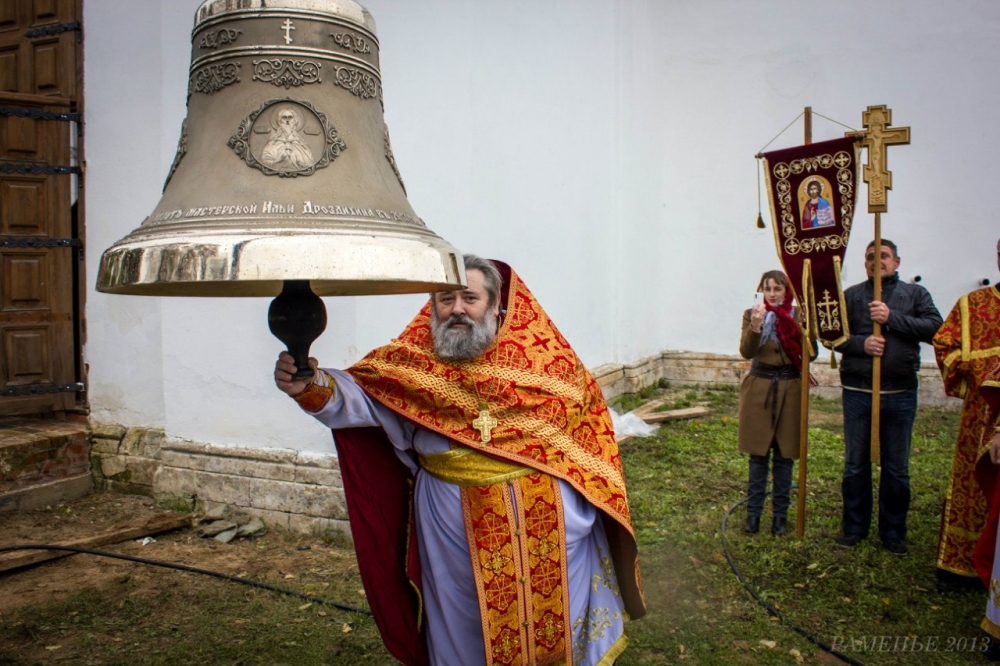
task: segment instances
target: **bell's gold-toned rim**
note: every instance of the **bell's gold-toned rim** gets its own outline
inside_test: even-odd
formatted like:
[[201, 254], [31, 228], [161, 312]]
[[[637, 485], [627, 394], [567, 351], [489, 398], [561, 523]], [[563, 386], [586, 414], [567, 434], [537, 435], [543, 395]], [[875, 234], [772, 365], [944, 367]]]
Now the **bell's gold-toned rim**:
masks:
[[153, 241], [131, 242], [127, 237], [103, 253], [98, 274], [97, 290], [104, 293], [162, 296], [277, 296], [285, 280], [309, 280], [316, 294], [321, 296], [399, 294], [462, 289], [465, 285], [464, 261], [456, 249], [441, 241], [363, 235], [352, 237], [341, 234], [332, 234], [325, 236], [298, 236], [244, 235], [237, 239], [230, 235], [205, 235], [184, 239], [160, 239]]

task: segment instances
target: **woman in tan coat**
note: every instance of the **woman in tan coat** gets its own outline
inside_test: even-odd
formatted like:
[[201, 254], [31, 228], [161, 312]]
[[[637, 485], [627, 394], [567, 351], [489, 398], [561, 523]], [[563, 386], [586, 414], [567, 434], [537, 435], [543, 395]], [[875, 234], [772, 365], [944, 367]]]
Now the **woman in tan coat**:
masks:
[[739, 412], [739, 451], [750, 455], [749, 469], [747, 519], [743, 530], [750, 535], [758, 532], [766, 494], [769, 458], [773, 468], [772, 513], [772, 534], [778, 536], [785, 533], [789, 506], [793, 463], [799, 452], [802, 353], [801, 334], [793, 309], [793, 297], [786, 275], [780, 271], [768, 271], [763, 274], [757, 290], [763, 293], [763, 302], [744, 312], [739, 354], [753, 363], [741, 386]]

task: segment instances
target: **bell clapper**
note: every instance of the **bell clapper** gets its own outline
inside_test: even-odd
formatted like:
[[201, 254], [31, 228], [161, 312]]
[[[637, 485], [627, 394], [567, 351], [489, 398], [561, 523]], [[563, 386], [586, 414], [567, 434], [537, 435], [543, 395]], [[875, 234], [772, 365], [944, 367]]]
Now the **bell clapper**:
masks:
[[308, 364], [310, 346], [325, 330], [327, 322], [326, 308], [321, 298], [313, 292], [308, 280], [285, 280], [282, 291], [270, 304], [268, 314], [268, 322], [271, 333], [286, 345], [287, 351], [293, 356], [297, 371], [293, 376], [293, 381], [301, 381], [311, 379], [315, 373]]

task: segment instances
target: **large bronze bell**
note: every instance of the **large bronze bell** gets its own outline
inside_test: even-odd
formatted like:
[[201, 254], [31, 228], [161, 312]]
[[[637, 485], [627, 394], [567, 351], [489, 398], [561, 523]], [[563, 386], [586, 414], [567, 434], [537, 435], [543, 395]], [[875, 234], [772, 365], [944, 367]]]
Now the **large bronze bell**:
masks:
[[[272, 331], [276, 317], [293, 317], [301, 308], [295, 296], [407, 293], [461, 288], [466, 278], [461, 253], [427, 228], [408, 203], [384, 121], [378, 43], [371, 14], [353, 0], [207, 0], [197, 9], [193, 33], [187, 109], [177, 152], [157, 208], [138, 227], [103, 253], [97, 280], [98, 292], [167, 296], [277, 296], [283, 289], [292, 305], [272, 304]], [[317, 328], [315, 315], [306, 327]]]

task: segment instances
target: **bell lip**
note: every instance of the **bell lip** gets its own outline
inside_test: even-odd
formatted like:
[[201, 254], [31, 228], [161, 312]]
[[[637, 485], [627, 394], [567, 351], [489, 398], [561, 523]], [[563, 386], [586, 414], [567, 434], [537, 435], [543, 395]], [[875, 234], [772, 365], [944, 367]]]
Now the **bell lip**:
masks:
[[376, 34], [376, 24], [370, 12], [359, 3], [352, 0], [204, 0], [195, 13], [194, 30], [197, 30], [199, 25], [207, 21], [229, 13], [242, 12], [255, 9], [312, 11], [340, 17], [351, 21]]
[[[198, 298], [243, 298], [260, 297], [273, 298], [280, 294], [284, 285], [284, 280], [184, 282], [136, 284], [107, 286], [98, 285], [97, 292], [113, 295]], [[313, 292], [319, 296], [363, 296], [423, 294], [446, 291], [457, 291], [466, 288], [467, 284], [446, 282], [425, 282], [402, 280], [332, 280], [293, 278], [308, 281]]]
[[176, 296], [276, 296], [285, 280], [309, 280], [318, 295], [374, 295], [457, 290], [465, 287], [465, 268], [462, 253], [439, 238], [434, 239], [344, 235], [331, 234], [326, 236], [295, 235], [289, 236], [206, 236], [183, 239], [151, 239], [132, 241], [127, 237], [103, 252], [96, 281], [97, 292], [116, 294]]

